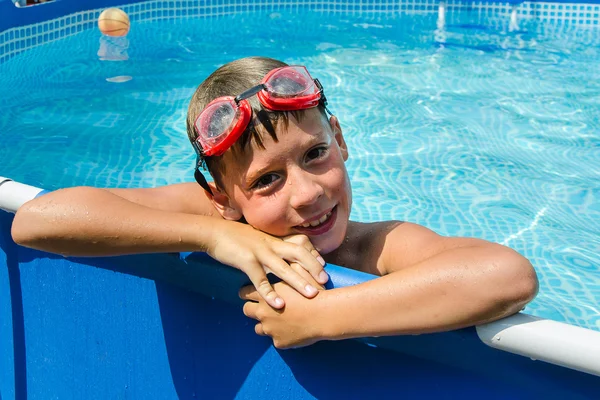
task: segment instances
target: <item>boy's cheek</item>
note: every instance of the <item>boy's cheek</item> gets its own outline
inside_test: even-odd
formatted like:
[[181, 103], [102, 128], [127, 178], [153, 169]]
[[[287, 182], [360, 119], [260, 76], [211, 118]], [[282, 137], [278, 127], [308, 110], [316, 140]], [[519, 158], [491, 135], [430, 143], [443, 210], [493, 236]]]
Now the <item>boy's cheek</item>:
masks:
[[284, 213], [277, 212], [276, 206], [272, 205], [269, 207], [261, 207], [258, 209], [252, 210], [244, 214], [247, 222], [257, 229], [275, 236], [284, 236], [289, 234], [289, 226], [286, 222]]

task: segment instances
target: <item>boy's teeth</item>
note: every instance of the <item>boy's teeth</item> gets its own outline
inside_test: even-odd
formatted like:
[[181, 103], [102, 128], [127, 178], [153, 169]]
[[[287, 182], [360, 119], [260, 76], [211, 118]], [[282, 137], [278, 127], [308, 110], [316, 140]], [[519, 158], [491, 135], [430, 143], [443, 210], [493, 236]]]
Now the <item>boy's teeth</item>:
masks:
[[313, 227], [317, 226], [323, 223], [331, 216], [331, 212], [328, 213], [319, 219], [311, 222], [309, 223], [302, 224], [301, 226], [307, 228], [312, 226]]

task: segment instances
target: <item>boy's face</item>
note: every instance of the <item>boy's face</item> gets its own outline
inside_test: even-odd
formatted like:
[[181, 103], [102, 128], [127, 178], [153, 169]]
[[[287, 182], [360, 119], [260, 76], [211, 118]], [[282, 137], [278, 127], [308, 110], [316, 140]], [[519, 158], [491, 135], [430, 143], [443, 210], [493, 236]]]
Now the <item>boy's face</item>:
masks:
[[349, 179], [344, 163], [349, 156], [337, 118], [333, 117], [328, 121], [316, 108], [306, 110], [300, 123], [290, 115], [287, 130], [284, 123], [278, 124], [277, 142], [267, 134], [262, 135], [265, 149], [259, 148], [253, 141], [242, 155], [231, 151], [225, 152], [223, 161], [227, 165], [224, 181], [226, 195], [222, 193], [215, 198], [224, 217], [230, 219], [239, 219], [242, 215], [249, 224], [260, 230], [275, 236], [286, 236], [294, 234], [305, 234], [322, 254], [327, 254], [340, 246], [345, 236], [351, 208], [351, 191]]

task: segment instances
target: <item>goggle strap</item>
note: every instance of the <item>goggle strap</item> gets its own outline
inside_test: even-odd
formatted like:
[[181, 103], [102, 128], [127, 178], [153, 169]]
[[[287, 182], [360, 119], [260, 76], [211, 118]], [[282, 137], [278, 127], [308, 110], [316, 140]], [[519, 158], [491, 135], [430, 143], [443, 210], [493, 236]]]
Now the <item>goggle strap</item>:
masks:
[[192, 144], [197, 154], [196, 163], [196, 167], [194, 173], [194, 177], [197, 183], [206, 191], [211, 195], [214, 195], [204, 175], [200, 171], [200, 167], [201, 169], [203, 163], [201, 156], [202, 152], [201, 151], [200, 146], [196, 140], [191, 143]]
[[320, 92], [323, 92], [323, 87], [319, 80], [316, 78], [315, 77], [314, 81], [316, 85]]
[[321, 105], [322, 104], [328, 114], [333, 115], [333, 114], [327, 107], [327, 103], [328, 105], [327, 99], [324, 93], [324, 90], [322, 85], [318, 79], [314, 79], [315, 84], [319, 90], [320, 97], [319, 101]]
[[[199, 141], [198, 138], [197, 139], [192, 141], [192, 146], [193, 146], [199, 160], [203, 153], [203, 151], [200, 144], [197, 142]], [[198, 165], [199, 167], [199, 164]]]
[[238, 105], [240, 101], [247, 99], [253, 96], [262, 90], [266, 88], [264, 84], [260, 84], [247, 90], [243, 92], [235, 98], [236, 105], [237, 103]]
[[206, 191], [207, 191], [212, 197], [213, 193], [206, 179], [197, 166], [194, 173], [194, 177], [198, 184]]

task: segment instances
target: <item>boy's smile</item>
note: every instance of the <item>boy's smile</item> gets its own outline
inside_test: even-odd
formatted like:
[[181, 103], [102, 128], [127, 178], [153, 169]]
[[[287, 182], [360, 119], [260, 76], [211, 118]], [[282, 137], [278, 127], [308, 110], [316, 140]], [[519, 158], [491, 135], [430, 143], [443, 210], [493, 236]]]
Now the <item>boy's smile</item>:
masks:
[[337, 209], [336, 206], [333, 209], [325, 213], [321, 216], [317, 218], [314, 218], [294, 228], [304, 232], [306, 234], [318, 235], [327, 232], [332, 226], [335, 219], [335, 214]]
[[351, 205], [351, 194], [350, 183], [344, 163], [348, 156], [347, 148], [337, 119], [333, 116], [329, 121], [316, 108], [304, 111], [302, 118], [298, 122], [290, 113], [288, 126], [282, 123], [277, 124], [277, 141], [266, 133], [262, 135], [264, 150], [253, 142], [241, 152], [228, 151], [224, 156], [227, 167], [225, 182], [231, 219], [244, 217], [247, 222], [259, 230], [277, 236], [286, 236], [294, 234], [305, 234], [323, 255], [340, 247], [346, 233]]

